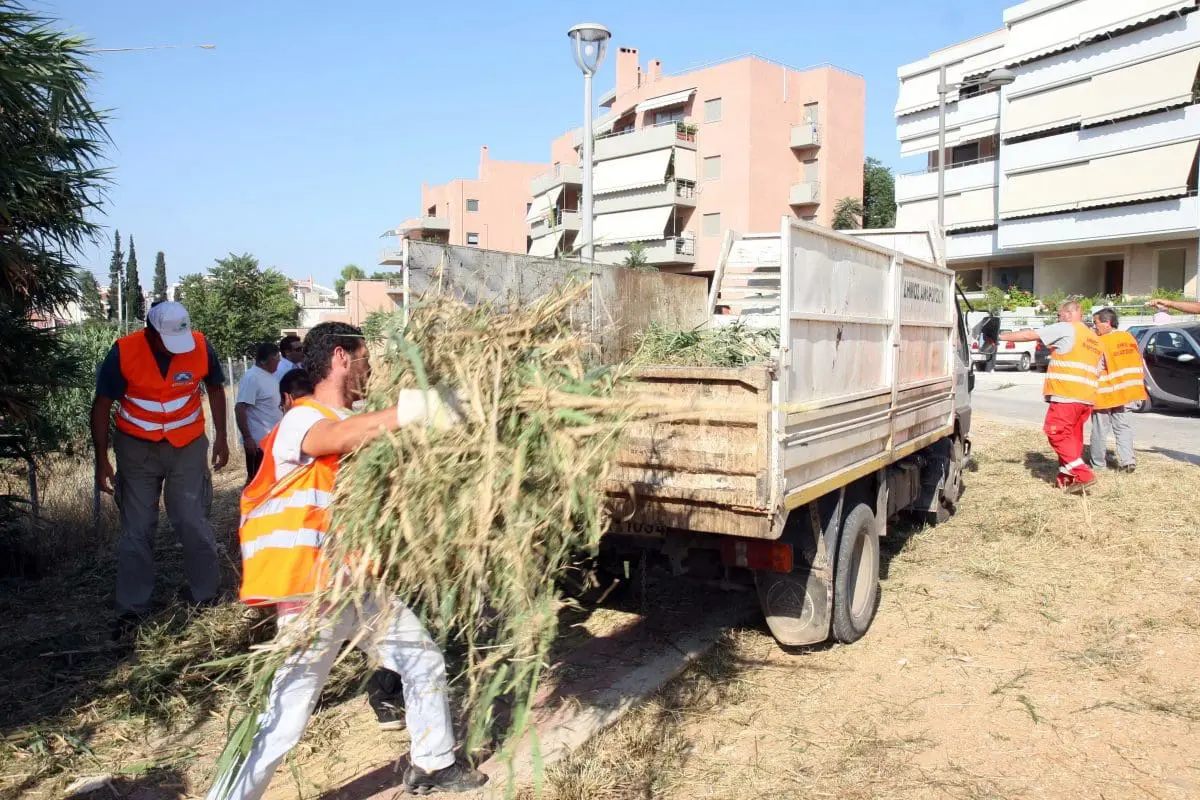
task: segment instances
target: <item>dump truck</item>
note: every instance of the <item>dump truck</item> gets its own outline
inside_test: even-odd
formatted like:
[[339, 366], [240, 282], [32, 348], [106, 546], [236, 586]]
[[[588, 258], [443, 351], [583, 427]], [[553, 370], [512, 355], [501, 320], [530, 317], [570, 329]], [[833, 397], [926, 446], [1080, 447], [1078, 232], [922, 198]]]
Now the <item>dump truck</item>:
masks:
[[964, 463], [969, 453], [972, 379], [967, 334], [956, 298], [953, 272], [917, 254], [941, 252], [934, 236], [912, 248], [886, 232], [865, 232], [857, 237], [785, 217], [779, 231], [727, 239], [711, 291], [714, 325], [733, 319], [779, 330], [779, 345], [770, 362], [737, 368], [655, 367], [637, 371], [633, 390], [677, 407], [693, 405], [697, 412], [641, 422], [631, 427], [606, 487], [614, 523], [601, 542], [600, 567], [618, 575], [656, 560], [674, 573], [756, 590], [770, 631], [785, 646], [855, 641], [865, 634], [879, 605], [880, 539], [903, 511], [937, 524], [953, 515], [961, 494]]

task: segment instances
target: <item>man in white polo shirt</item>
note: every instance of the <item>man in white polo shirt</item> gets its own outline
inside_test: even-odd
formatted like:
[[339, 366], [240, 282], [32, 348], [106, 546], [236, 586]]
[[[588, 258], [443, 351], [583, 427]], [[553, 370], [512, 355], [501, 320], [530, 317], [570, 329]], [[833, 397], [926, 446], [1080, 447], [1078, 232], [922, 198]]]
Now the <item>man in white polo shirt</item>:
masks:
[[281, 358], [274, 372], [277, 382], [291, 370], [303, 367], [304, 350], [300, 337], [294, 334], [287, 334], [280, 339], [279, 346], [279, 353]]
[[263, 456], [260, 444], [282, 417], [280, 403], [279, 380], [274, 375], [281, 361], [279, 348], [273, 343], [263, 343], [256, 346], [255, 363], [245, 374], [239, 383], [235, 409], [235, 417], [246, 455], [247, 483], [252, 480], [258, 469]]

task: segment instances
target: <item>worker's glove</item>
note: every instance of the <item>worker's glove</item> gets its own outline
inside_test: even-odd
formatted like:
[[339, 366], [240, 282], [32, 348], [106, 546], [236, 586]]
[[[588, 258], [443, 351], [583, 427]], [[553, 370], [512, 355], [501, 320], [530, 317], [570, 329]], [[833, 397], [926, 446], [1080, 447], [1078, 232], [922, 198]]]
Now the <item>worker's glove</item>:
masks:
[[460, 393], [440, 387], [428, 390], [406, 389], [400, 391], [396, 408], [398, 425], [402, 427], [415, 424], [424, 424], [439, 430], [446, 430], [464, 423], [463, 405]]

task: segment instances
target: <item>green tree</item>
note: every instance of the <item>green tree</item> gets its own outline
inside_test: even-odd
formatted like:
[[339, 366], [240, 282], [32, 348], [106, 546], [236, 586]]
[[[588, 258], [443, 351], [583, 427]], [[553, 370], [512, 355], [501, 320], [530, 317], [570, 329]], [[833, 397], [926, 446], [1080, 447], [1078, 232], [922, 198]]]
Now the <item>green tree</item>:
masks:
[[645, 251], [645, 244], [642, 242], [634, 242], [630, 244], [629, 253], [622, 262], [622, 266], [633, 269], [653, 271], [654, 268], [650, 266]]
[[864, 167], [863, 198], [862, 206], [863, 212], [860, 216], [863, 228], [890, 228], [895, 226], [896, 216], [895, 183], [891, 169], [875, 158], [867, 158]]
[[145, 316], [145, 301], [143, 289], [141, 285], [134, 242], [132, 234], [129, 238], [129, 249], [128, 260], [126, 264], [123, 302], [125, 306], [125, 321], [128, 325], [138, 320], [143, 320]]
[[367, 275], [361, 268], [353, 264], [348, 264], [342, 268], [339, 278], [335, 282], [335, 289], [340, 303], [345, 303], [345, 291], [347, 282], [353, 280], [359, 280], [366, 279]]
[[109, 274], [108, 319], [112, 321], [118, 320], [120, 316], [119, 298], [122, 294], [122, 286], [124, 271], [124, 255], [121, 237], [119, 230], [114, 232], [113, 250], [110, 259]]
[[56, 30], [57, 22], [6, 0], [0, 3], [0, 118], [0, 210], [0, 342], [0, 432], [14, 435], [33, 454], [49, 451], [60, 443], [46, 413], [46, 400], [65, 387], [86, 383], [82, 360], [61, 334], [36, 328], [32, 319], [80, 300], [80, 272], [73, 255], [94, 240], [99, 228], [88, 219], [100, 209], [107, 177], [99, 165], [107, 138], [102, 115], [93, 109], [88, 97], [89, 71], [84, 40]]
[[98, 284], [93, 274], [89, 271], [83, 269], [80, 276], [80, 288], [81, 292], [80, 303], [86, 321], [93, 322], [107, 320], [107, 315], [101, 297]]
[[384, 280], [396, 282], [400, 282], [403, 276], [401, 271], [377, 271], [370, 274], [370, 279], [375, 280]]
[[167, 300], [168, 285], [167, 278], [165, 256], [164, 251], [158, 251], [156, 255], [153, 288], [153, 298], [155, 302], [158, 302]]
[[856, 229], [861, 227], [864, 214], [863, 203], [854, 197], [844, 197], [836, 202], [832, 223], [832, 227], [837, 230]]
[[301, 310], [292, 297], [289, 279], [275, 269], [262, 270], [257, 260], [248, 254], [231, 255], [217, 261], [206, 277], [195, 274], [183, 277], [178, 293], [180, 301], [188, 308], [194, 328], [204, 334], [221, 355], [249, 355], [255, 343], [278, 340], [282, 328], [295, 327]]

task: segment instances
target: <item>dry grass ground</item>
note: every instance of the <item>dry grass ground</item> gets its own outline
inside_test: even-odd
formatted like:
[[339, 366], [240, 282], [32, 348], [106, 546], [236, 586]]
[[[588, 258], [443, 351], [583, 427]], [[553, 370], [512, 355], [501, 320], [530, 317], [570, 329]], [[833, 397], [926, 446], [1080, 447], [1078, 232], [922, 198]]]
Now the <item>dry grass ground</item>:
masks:
[[976, 433], [975, 464], [959, 514], [946, 526], [890, 538], [880, 613], [867, 637], [857, 644], [786, 654], [760, 629], [732, 631], [724, 645], [641, 708], [550, 773], [548, 795], [558, 800], [661, 797], [666, 798], [1194, 798], [1200, 795], [1200, 473], [1195, 467], [1144, 455], [1137, 474], [1105, 476], [1095, 493], [1083, 499], [1064, 496], [1047, 485], [1054, 468], [1038, 431], [990, 424]]
[[[855, 645], [784, 654], [760, 628], [734, 630], [722, 645], [648, 703], [551, 771], [545, 795], [556, 800], [663, 797], [1003, 798], [1020, 797], [1200, 797], [1200, 473], [1193, 467], [1145, 455], [1137, 475], [1107, 476], [1095, 494], [1084, 499], [1061, 496], [1045, 482], [1052, 470], [1040, 433], [990, 425], [976, 432], [976, 463], [960, 513], [948, 526], [889, 539], [882, 605], [869, 636]], [[122, 797], [140, 800], [201, 796], [223, 739], [226, 715], [237, 698], [190, 667], [210, 654], [262, 635], [233, 605], [190, 616], [170, 600], [181, 579], [172, 537], [162, 531], [161, 639], [147, 638], [137, 659], [122, 658], [102, 648], [113, 566], [104, 541], [88, 556], [41, 580], [0, 583], [0, 798], [57, 798], [80, 775], [110, 775]], [[363, 665], [352, 663], [329, 694], [289, 767], [278, 772], [270, 798], [317, 797], [407, 747], [404, 733], [380, 735], [357, 687]], [[241, 472], [237, 463], [217, 479], [214, 521], [230, 545]], [[608, 609], [567, 630], [566, 648], [630, 619], [629, 612]], [[181, 661], [157, 657], [168, 642], [189, 655]]]

